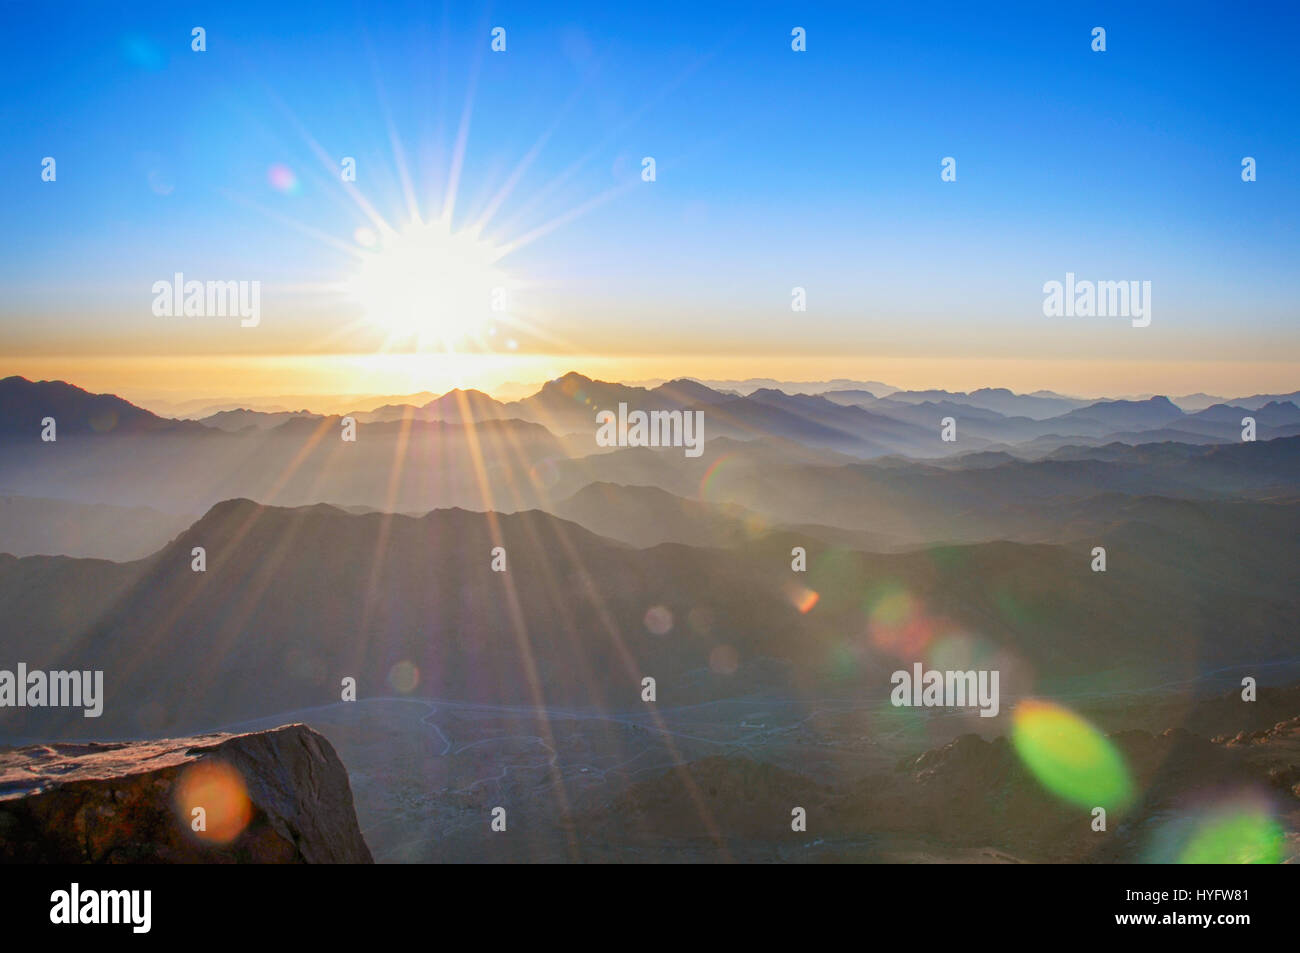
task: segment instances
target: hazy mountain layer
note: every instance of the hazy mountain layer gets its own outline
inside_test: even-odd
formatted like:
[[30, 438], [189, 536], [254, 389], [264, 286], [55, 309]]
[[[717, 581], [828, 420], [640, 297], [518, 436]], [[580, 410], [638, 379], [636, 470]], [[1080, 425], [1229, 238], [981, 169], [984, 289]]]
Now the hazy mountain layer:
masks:
[[[658, 678], [661, 703], [676, 704], [758, 689], [797, 695], [886, 693], [889, 673], [933, 640], [947, 640], [1004, 671], [1003, 693], [1026, 694], [1054, 681], [1083, 678], [1111, 689], [1187, 677], [1225, 665], [1270, 661], [1294, 654], [1300, 568], [1280, 555], [1283, 545], [1244, 530], [1205, 553], [1202, 539], [1122, 521], [1094, 541], [1108, 547], [1108, 571], [1091, 572], [1089, 544], [1057, 546], [996, 543], [887, 554], [854, 553], [807, 538], [808, 572], [791, 572], [791, 533], [780, 533], [728, 551], [670, 544], [635, 550], [538, 511], [503, 516], [444, 509], [418, 519], [380, 514], [354, 515], [326, 506], [288, 510], [233, 500], [219, 505], [155, 556], [135, 563], [40, 557], [0, 557], [0, 638], [8, 657], [34, 668], [103, 669], [108, 700], [102, 717], [93, 721], [43, 709], [8, 709], [7, 733], [27, 737], [185, 731], [336, 701], [343, 677], [354, 677], [367, 696], [417, 688], [422, 695], [488, 703], [636, 709], [645, 676]], [[507, 572], [492, 572], [493, 548], [506, 550]], [[193, 548], [205, 549], [206, 572], [192, 571]]]

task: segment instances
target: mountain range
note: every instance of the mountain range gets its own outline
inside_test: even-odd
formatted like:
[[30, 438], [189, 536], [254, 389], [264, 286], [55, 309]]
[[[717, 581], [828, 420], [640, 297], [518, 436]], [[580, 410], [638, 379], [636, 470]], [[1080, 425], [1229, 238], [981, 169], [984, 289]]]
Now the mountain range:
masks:
[[[1292, 394], [1212, 401], [1194, 409], [1160, 396], [1084, 402], [1049, 393], [787, 390], [757, 379], [725, 387], [684, 379], [637, 387], [567, 374], [512, 402], [463, 389], [339, 413], [226, 406], [201, 420], [167, 419], [121, 399], [58, 382], [0, 380], [0, 669], [103, 671], [103, 714], [35, 706], [0, 709], [0, 742], [37, 745], [82, 739], [158, 739], [306, 722], [328, 739], [348, 767], [359, 821], [376, 859], [750, 859], [1147, 860], [1155, 831], [1224, 779], [1265, 796], [1289, 837], [1300, 837], [1293, 766], [1300, 615], [1300, 414]], [[1144, 797], [1135, 821], [1099, 843], [1073, 808], [1049, 797], [1014, 749], [1016, 706], [1031, 698], [1058, 698], [1104, 727]], [[989, 719], [961, 709], [901, 710], [889, 704], [890, 674], [919, 660], [938, 667], [994, 669], [1001, 674], [1002, 707]], [[698, 458], [677, 447], [597, 446], [594, 414], [622, 403], [639, 410], [703, 412], [705, 441]], [[781, 839], [795, 797], [826, 835], [796, 847]], [[483, 813], [508, 802], [519, 834], [482, 846]], [[1222, 691], [1246, 674], [1261, 682], [1258, 708]], [[1256, 440], [1242, 439], [1242, 415], [1256, 418]], [[957, 440], [942, 440], [942, 418], [954, 418]], [[41, 439], [53, 416], [58, 439]]]

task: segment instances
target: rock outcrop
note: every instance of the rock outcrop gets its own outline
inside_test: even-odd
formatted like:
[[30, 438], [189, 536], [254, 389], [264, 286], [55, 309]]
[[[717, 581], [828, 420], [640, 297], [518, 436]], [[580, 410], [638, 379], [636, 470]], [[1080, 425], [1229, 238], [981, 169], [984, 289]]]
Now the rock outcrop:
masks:
[[0, 750], [0, 863], [372, 863], [371, 854], [360, 832], [346, 770], [328, 740], [303, 724], [246, 734], [209, 734], [183, 738], [119, 743], [50, 744]]

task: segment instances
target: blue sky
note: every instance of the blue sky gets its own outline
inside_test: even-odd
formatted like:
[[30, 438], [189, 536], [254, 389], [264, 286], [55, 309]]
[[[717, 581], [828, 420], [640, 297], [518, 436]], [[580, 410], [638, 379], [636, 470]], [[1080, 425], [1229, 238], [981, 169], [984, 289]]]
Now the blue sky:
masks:
[[[399, 142], [423, 215], [433, 218], [443, 200], [466, 101], [472, 105], [453, 224], [471, 222], [539, 141], [542, 146], [486, 230], [499, 241], [572, 217], [505, 262], [533, 284], [531, 307], [556, 336], [585, 351], [885, 353], [916, 356], [1125, 356], [1138, 360], [1262, 360], [1297, 355], [1295, 286], [1300, 210], [1300, 68], [1293, 49], [1299, 17], [1293, 4], [1026, 4], [978, 10], [974, 4], [548, 4], [314, 3], [297, 10], [231, 0], [217, 4], [94, 4], [7, 8], [0, 62], [6, 91], [0, 134], [8, 254], [0, 258], [0, 325], [16, 350], [309, 351], [348, 317], [345, 304], [303, 289], [338, 281], [349, 257], [303, 230], [348, 240], [365, 219], [306, 141], [309, 134], [329, 157], [356, 156], [359, 192], [395, 224], [406, 206], [393, 143]], [[266, 285], [265, 326], [233, 343], [216, 330], [160, 330], [148, 309], [150, 283], [179, 269], [199, 277], [260, 279]], [[1123, 326], [1054, 327], [1041, 315], [1041, 284], [1072, 270], [1084, 278], [1152, 280], [1155, 321], [1142, 339]], [[300, 187], [291, 195], [270, 186], [266, 170], [277, 163], [295, 171]], [[790, 315], [791, 286], [808, 288], [809, 313]], [[507, 53], [488, 50], [492, 26], [507, 28]], [[40, 182], [40, 159], [57, 157], [58, 182]], [[643, 155], [657, 158], [658, 181], [638, 181]], [[207, 29], [207, 53], [190, 52], [190, 27]], [[958, 182], [940, 182], [941, 157], [957, 158]], [[807, 28], [808, 52], [790, 51], [791, 27]], [[1258, 159], [1258, 182], [1240, 181], [1244, 155]], [[1089, 49], [1091, 27], [1107, 28], [1107, 52]]]

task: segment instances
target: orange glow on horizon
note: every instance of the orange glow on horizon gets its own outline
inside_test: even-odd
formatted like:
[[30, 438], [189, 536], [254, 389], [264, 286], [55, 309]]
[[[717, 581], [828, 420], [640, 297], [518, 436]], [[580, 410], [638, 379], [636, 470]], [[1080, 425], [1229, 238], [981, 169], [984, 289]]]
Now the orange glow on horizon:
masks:
[[1296, 389], [1295, 362], [1176, 362], [996, 359], [778, 356], [772, 355], [598, 355], [538, 353], [384, 354], [242, 354], [21, 356], [10, 353], [0, 366], [0, 377], [18, 375], [33, 379], [63, 380], [96, 393], [113, 393], [153, 410], [150, 404], [203, 399], [267, 398], [288, 395], [321, 397], [442, 393], [458, 387], [478, 389], [511, 400], [571, 371], [606, 381], [638, 382], [689, 377], [710, 380], [742, 380], [756, 376], [796, 382], [823, 381], [836, 378], [881, 382], [905, 389], [942, 388], [959, 392], [994, 385], [1026, 394], [1041, 389], [1086, 398], [1163, 394], [1169, 397], [1202, 392], [1231, 397], [1262, 393], [1288, 393]]

